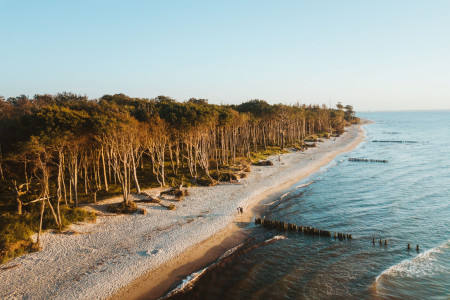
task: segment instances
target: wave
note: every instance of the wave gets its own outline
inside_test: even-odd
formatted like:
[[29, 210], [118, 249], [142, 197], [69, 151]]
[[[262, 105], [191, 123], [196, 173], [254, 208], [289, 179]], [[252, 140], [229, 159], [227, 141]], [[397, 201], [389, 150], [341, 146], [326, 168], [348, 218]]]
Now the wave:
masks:
[[208, 267], [205, 268], [199, 271], [195, 272], [183, 279], [181, 284], [164, 296], [158, 299], [166, 299], [178, 293], [183, 291], [187, 291], [191, 289], [196, 281], [210, 268]]
[[277, 202], [278, 201], [280, 200], [275, 200], [275, 201], [265, 204], [262, 205], [269, 206]]
[[280, 201], [281, 200], [285, 197], [291, 193], [289, 192], [288, 192], [284, 194], [280, 197]]
[[265, 244], [275, 240], [282, 240], [287, 239], [287, 237], [283, 235], [278, 235], [274, 237], [269, 239], [264, 242]]
[[282, 200], [292, 192], [290, 191], [288, 192], [287, 192], [280, 197], [280, 198], [275, 200], [272, 202], [265, 204], [262, 205], [269, 206], [276, 203], [277, 202]]
[[383, 272], [376, 278], [375, 282], [379, 282], [377, 281], [384, 276], [406, 277], [413, 278], [418, 278], [431, 276], [437, 273], [441, 272], [446, 268], [439, 260], [439, 254], [444, 253], [448, 249], [450, 249], [450, 240], [448, 240], [436, 248], [434, 248], [426, 251], [418, 255], [412, 259], [408, 259], [403, 261], [396, 265], [392, 266]]
[[301, 188], [306, 187], [314, 183], [316, 181], [314, 180], [308, 183], [299, 185], [294, 188], [299, 189]]

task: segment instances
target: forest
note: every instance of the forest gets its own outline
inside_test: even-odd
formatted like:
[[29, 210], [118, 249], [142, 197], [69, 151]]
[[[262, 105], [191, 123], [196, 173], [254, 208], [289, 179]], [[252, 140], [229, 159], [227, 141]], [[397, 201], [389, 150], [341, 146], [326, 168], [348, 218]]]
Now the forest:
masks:
[[[316, 142], [321, 138], [341, 135], [349, 124], [359, 122], [350, 104], [345, 106], [340, 103], [334, 108], [316, 105], [301, 105], [269, 104], [263, 100], [251, 100], [238, 105], [210, 105], [206, 99], [192, 99], [180, 102], [164, 95], [151, 99], [129, 97], [123, 94], [107, 95], [95, 100], [68, 92], [55, 95], [36, 95], [32, 98], [23, 95], [6, 99], [0, 96], [0, 263], [26, 252], [39, 250], [40, 231], [52, 228], [60, 231], [72, 222], [95, 219], [95, 215], [84, 210], [79, 206], [116, 195], [121, 195], [125, 206], [131, 206], [130, 193], [140, 193], [142, 189], [160, 186], [214, 185], [220, 180], [231, 180], [237, 167], [251, 164], [266, 156], [291, 150], [304, 151], [308, 141]], [[39, 233], [36, 244], [32, 242], [30, 236], [35, 232]]]

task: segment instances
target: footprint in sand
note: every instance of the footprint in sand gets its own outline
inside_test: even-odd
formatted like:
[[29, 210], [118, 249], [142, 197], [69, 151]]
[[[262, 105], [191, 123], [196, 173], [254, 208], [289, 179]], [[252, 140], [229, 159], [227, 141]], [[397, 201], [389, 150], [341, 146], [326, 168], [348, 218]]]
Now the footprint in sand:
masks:
[[140, 255], [141, 256], [154, 256], [160, 253], [161, 252], [163, 251], [159, 249], [153, 249], [155, 250], [140, 251], [136, 253]]

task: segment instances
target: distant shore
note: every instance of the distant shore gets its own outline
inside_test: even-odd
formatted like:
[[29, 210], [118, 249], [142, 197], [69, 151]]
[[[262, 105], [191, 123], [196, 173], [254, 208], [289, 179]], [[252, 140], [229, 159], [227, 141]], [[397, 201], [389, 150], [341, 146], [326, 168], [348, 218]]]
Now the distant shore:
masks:
[[[189, 189], [190, 195], [180, 202], [166, 197], [165, 203], [175, 203], [177, 210], [170, 211], [154, 204], [139, 204], [148, 211], [148, 215], [124, 215], [116, 216], [100, 213], [96, 224], [84, 224], [72, 225], [69, 234], [57, 234], [49, 232], [43, 235], [43, 251], [22, 256], [7, 263], [4, 267], [13, 266], [17, 267], [0, 272], [0, 280], [3, 284], [0, 290], [0, 299], [19, 299], [23, 298], [38, 299], [123, 299], [156, 298], [163, 295], [172, 285], [187, 275], [215, 260], [225, 251], [245, 238], [245, 230], [240, 230], [239, 223], [248, 224], [258, 208], [258, 204], [263, 200], [277, 195], [297, 182], [309, 176], [333, 160], [338, 155], [353, 149], [364, 139], [364, 132], [359, 124], [347, 128], [347, 132], [337, 139], [332, 138], [305, 152], [294, 152], [271, 158], [274, 166], [253, 166], [250, 175], [236, 184], [222, 184], [212, 187], [197, 187]], [[121, 201], [120, 196], [103, 202], [90, 208], [103, 213], [107, 204]], [[244, 207], [244, 214], [237, 214], [237, 207]], [[149, 193], [159, 193], [159, 189], [148, 190]]]

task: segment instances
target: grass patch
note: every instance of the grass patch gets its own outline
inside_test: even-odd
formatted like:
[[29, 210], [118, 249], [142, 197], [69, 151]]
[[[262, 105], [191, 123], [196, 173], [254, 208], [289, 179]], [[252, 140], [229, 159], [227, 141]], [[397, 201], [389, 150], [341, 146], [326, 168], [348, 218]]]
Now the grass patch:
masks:
[[251, 160], [252, 164], [256, 163], [261, 160], [265, 160], [269, 157], [274, 155], [285, 154], [283, 153], [288, 153], [290, 152], [286, 149], [283, 149], [283, 150], [279, 147], [267, 147], [267, 150], [262, 151], [258, 152], [251, 152]]
[[[20, 216], [14, 213], [7, 212], [0, 216], [0, 263], [5, 263], [11, 259], [21, 255], [39, 250], [39, 246], [33, 243], [31, 237], [39, 228], [40, 217], [39, 210], [35, 208], [34, 213], [29, 213], [27, 212]], [[72, 223], [86, 221], [95, 221], [96, 217], [95, 213], [86, 211], [85, 209], [68, 207], [69, 206], [60, 206], [62, 227], [66, 227]], [[43, 224], [43, 230], [54, 229], [58, 229], [49, 208], [47, 208], [44, 213]]]
[[119, 214], [131, 214], [137, 211], [138, 209], [138, 207], [136, 203], [132, 201], [128, 201], [128, 203], [123, 202], [111, 204], [106, 207], [108, 208], [106, 208], [108, 212]]

